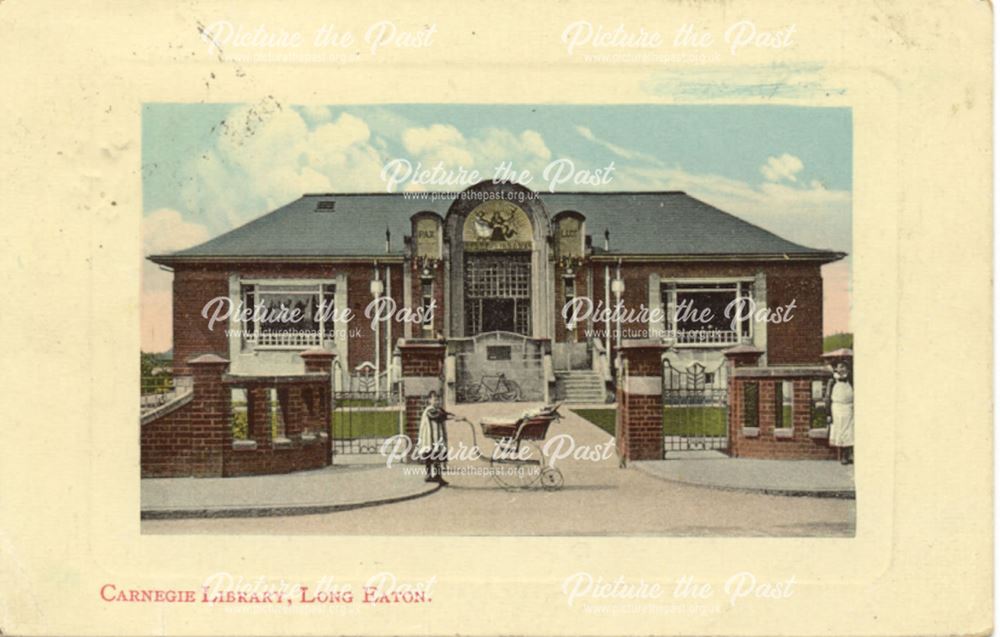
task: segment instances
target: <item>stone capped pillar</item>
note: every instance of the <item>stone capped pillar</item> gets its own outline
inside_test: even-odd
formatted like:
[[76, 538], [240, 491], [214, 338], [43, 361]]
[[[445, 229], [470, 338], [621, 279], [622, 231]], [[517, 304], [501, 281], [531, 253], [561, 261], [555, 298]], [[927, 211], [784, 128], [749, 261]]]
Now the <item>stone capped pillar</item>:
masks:
[[333, 397], [332, 393], [333, 383], [333, 363], [336, 357], [336, 352], [319, 348], [304, 351], [300, 355], [304, 361], [306, 373], [324, 373], [330, 377], [329, 382], [324, 383], [319, 396], [312, 397], [315, 404], [311, 411], [319, 410], [320, 414], [318, 425], [320, 439], [329, 440], [327, 446], [327, 464], [331, 464], [333, 456], [332, 449], [332, 421]]
[[190, 408], [191, 446], [190, 465], [192, 475], [196, 477], [223, 476], [223, 454], [224, 446], [231, 444], [231, 389], [222, 383], [222, 377], [228, 369], [229, 361], [215, 354], [205, 354], [187, 361], [192, 373], [193, 385], [193, 396]]
[[332, 366], [337, 354], [332, 351], [320, 348], [303, 351], [300, 355], [304, 362], [306, 373], [322, 373], [331, 374]]
[[722, 352], [731, 367], [752, 367], [757, 365], [764, 351], [751, 345], [742, 344], [725, 350]]
[[667, 347], [658, 340], [624, 340], [620, 348], [623, 370], [617, 390], [617, 403], [616, 441], [619, 456], [623, 463], [632, 460], [658, 460], [663, 458], [663, 369], [662, 356]]
[[421, 413], [425, 407], [428, 393], [435, 390], [444, 402], [444, 365], [447, 345], [441, 340], [408, 339], [400, 341], [399, 345], [403, 391], [405, 400], [405, 433], [415, 444], [418, 432]]

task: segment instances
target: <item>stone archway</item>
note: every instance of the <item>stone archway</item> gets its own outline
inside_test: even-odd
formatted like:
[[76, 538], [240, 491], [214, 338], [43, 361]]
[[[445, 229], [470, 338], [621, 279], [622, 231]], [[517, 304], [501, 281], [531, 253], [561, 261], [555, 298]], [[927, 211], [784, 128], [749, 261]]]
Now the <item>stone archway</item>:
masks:
[[537, 193], [517, 184], [486, 181], [472, 186], [460, 194], [449, 209], [445, 223], [447, 263], [447, 306], [449, 310], [449, 337], [462, 338], [493, 331], [511, 332], [538, 339], [550, 338], [551, 309], [541, 299], [550, 298], [549, 255], [548, 237], [550, 232], [548, 215]]

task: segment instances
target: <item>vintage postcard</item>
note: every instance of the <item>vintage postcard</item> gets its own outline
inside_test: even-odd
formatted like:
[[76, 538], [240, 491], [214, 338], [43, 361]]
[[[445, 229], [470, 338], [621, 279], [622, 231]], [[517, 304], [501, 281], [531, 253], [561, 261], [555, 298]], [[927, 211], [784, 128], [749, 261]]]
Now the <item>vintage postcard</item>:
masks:
[[[141, 7], [126, 15], [112, 3], [66, 6], [62, 15], [11, 1], [0, 4], [4, 74], [20, 91], [7, 106], [6, 139], [50, 174], [8, 157], [11, 295], [52, 299], [7, 324], [12, 341], [4, 378], [18, 405], [0, 467], [0, 634], [743, 635], [973, 635], [992, 631], [991, 208], [991, 7], [971, 0], [918, 7], [872, 2], [843, 7], [769, 2], [634, 5], [494, 3], [356, 6], [351, 4]], [[25, 46], [52, 40], [43, 61], [49, 80], [28, 74]]]
[[[252, 105], [149, 104], [143, 108], [144, 237], [149, 251], [143, 277], [141, 476], [142, 532], [524, 535], [853, 536], [855, 527], [853, 360], [851, 323], [852, 123], [850, 108], [644, 105], [287, 105], [269, 101]], [[718, 152], [723, 143], [739, 146], [740, 154]]]

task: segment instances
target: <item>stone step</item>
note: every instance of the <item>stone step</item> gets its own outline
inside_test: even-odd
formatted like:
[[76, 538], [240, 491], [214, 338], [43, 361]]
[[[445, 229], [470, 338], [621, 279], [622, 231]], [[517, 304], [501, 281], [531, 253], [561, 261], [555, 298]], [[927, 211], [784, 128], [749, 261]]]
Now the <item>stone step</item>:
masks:
[[575, 403], [604, 403], [606, 396], [605, 384], [602, 378], [595, 372], [591, 370], [565, 370], [557, 373], [557, 377], [561, 386], [563, 398], [566, 402]]

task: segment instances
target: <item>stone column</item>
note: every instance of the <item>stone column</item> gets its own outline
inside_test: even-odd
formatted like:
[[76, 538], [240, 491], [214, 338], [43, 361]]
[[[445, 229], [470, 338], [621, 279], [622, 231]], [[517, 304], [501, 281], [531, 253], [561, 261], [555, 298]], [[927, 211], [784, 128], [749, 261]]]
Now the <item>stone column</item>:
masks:
[[196, 477], [221, 477], [223, 473], [223, 455], [224, 447], [231, 444], [231, 389], [222, 383], [222, 376], [228, 370], [229, 361], [215, 354], [206, 354], [186, 361], [192, 371], [193, 385], [193, 396], [190, 410], [191, 444], [190, 466], [192, 475]]
[[658, 339], [624, 340], [620, 348], [624, 372], [617, 390], [618, 414], [616, 429], [616, 439], [619, 456], [623, 463], [632, 460], [658, 460], [663, 458], [663, 405], [662, 382], [663, 367], [662, 356], [666, 348]]
[[426, 404], [427, 396], [430, 391], [436, 391], [443, 401], [443, 386], [446, 346], [443, 341], [435, 340], [409, 339], [400, 342], [399, 346], [405, 402], [405, 427], [404, 432], [415, 444], [419, 428], [420, 416]]

